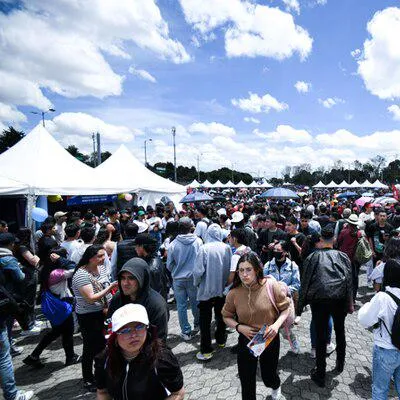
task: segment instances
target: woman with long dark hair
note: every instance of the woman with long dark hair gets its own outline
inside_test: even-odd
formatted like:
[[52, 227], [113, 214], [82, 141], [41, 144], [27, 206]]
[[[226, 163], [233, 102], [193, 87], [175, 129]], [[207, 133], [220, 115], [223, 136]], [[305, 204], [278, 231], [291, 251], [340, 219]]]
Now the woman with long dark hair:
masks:
[[[222, 313], [226, 325], [235, 329], [239, 334], [239, 342], [237, 358], [239, 376], [241, 383], [243, 400], [256, 400], [256, 374], [258, 359], [260, 363], [261, 374], [264, 384], [272, 389], [272, 399], [279, 399], [281, 395], [280, 379], [277, 370], [280, 347], [278, 331], [288, 316], [290, 301], [280, 283], [272, 279], [267, 283], [267, 278], [264, 277], [262, 264], [256, 253], [250, 252], [241, 256], [238, 262], [238, 267], [234, 276], [232, 288], [228, 293]], [[272, 340], [268, 346], [258, 358], [252, 355], [247, 344], [266, 324], [264, 340]], [[279, 315], [268, 293], [267, 284], [271, 285], [275, 304], [279, 311]]]
[[143, 306], [138, 304], [128, 304], [116, 310], [112, 317], [112, 333], [109, 338], [107, 347], [103, 353], [96, 358], [96, 366], [97, 400], [132, 400], [136, 399], [145, 400], [180, 400], [184, 399], [183, 376], [177, 360], [171, 351], [157, 337], [155, 332], [149, 324], [147, 312]]
[[82, 372], [84, 384], [84, 388], [94, 392], [96, 389], [94, 382], [93, 371], [93, 361], [95, 356], [105, 348], [105, 338], [103, 333], [105, 316], [107, 312], [108, 304], [111, 299], [111, 290], [118, 286], [117, 282], [110, 283], [109, 277], [106, 269], [104, 265], [106, 254], [104, 247], [100, 245], [93, 245], [87, 248], [76, 268], [73, 276], [72, 285], [73, 291], [76, 298], [76, 311], [83, 339]]
[[[40, 275], [41, 293], [48, 291], [62, 301], [68, 303], [72, 303], [72, 295], [68, 286], [68, 281], [74, 272], [75, 264], [67, 259], [67, 249], [59, 247], [54, 249], [49, 250], [50, 254], [42, 268]], [[74, 351], [74, 343], [73, 341], [74, 327], [72, 311], [61, 324], [50, 321], [52, 329], [47, 331], [31, 354], [22, 361], [26, 364], [38, 368], [45, 367], [40, 358], [41, 353], [54, 341], [61, 336], [62, 338], [62, 345], [64, 349], [66, 357], [65, 365], [68, 366], [74, 364], [79, 363], [81, 358]]]

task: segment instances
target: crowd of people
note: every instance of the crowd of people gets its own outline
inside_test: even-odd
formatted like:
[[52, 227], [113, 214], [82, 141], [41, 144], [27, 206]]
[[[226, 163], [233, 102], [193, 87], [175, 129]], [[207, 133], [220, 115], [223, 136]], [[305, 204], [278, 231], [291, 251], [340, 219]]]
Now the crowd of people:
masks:
[[[317, 361], [309, 376], [318, 387], [326, 385], [326, 357], [336, 351], [335, 374], [343, 373], [346, 360], [346, 316], [355, 311], [360, 269], [366, 267], [371, 291], [378, 292], [358, 310], [359, 324], [374, 331], [372, 378], [372, 399], [387, 399], [392, 379], [400, 397], [400, 350], [395, 330], [400, 299], [400, 206], [374, 208], [367, 202], [361, 209], [349, 200], [335, 201], [325, 191], [296, 203], [292, 201], [247, 201], [243, 197], [221, 204], [185, 204], [179, 212], [172, 202], [145, 208], [136, 206], [122, 210], [108, 208], [98, 217], [90, 209], [85, 213], [59, 211], [44, 221], [35, 233], [24, 227], [14, 234], [8, 233], [7, 221], [0, 221], [0, 285], [2, 298], [13, 297], [17, 307], [0, 307], [0, 378], [5, 400], [29, 400], [34, 392], [17, 390], [11, 359], [24, 351], [14, 343], [15, 327], [19, 324], [23, 335], [41, 335], [36, 348], [23, 359], [24, 364], [39, 369], [45, 365], [39, 356], [59, 336], [65, 353], [65, 366], [81, 363], [84, 390], [97, 393], [98, 400], [117, 399], [184, 399], [184, 378], [177, 359], [168, 346], [169, 303], [176, 303], [181, 340], [201, 342], [196, 359], [203, 363], [214, 357], [216, 348], [225, 348], [228, 332], [238, 332], [238, 343], [229, 350], [237, 355], [237, 364], [243, 400], [256, 400], [256, 370], [259, 363], [263, 383], [272, 390], [272, 399], [283, 399], [278, 368], [281, 339], [288, 341], [292, 352], [298, 355], [307, 346], [296, 337], [294, 326], [301, 323], [301, 315], [306, 309], [311, 309], [310, 354]], [[44, 330], [36, 318], [35, 300], [52, 328]], [[81, 356], [74, 351], [74, 334], [82, 335], [83, 349]], [[262, 343], [262, 352], [256, 355], [252, 346]], [[331, 339], [334, 328], [336, 343]], [[189, 307], [193, 318], [188, 317]]]

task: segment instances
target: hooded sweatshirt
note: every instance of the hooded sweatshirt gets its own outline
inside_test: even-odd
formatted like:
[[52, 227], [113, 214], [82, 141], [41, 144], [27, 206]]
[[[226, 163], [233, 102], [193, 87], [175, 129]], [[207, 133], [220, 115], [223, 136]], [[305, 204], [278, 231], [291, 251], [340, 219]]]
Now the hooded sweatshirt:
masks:
[[173, 280], [182, 279], [192, 279], [197, 256], [200, 248], [202, 244], [202, 240], [193, 234], [181, 234], [176, 237], [169, 247], [167, 259], [167, 268], [171, 273]]
[[215, 297], [223, 297], [224, 290], [230, 271], [230, 265], [232, 254], [230, 246], [222, 242], [222, 230], [218, 224], [211, 224], [207, 231], [207, 243], [200, 247], [196, 260], [196, 264], [193, 271], [194, 285], [198, 287], [197, 296], [197, 301], [206, 301]]
[[[164, 341], [166, 341], [168, 330], [168, 311], [166, 302], [162, 296], [150, 287], [150, 277], [148, 264], [143, 259], [137, 258], [132, 258], [124, 264], [118, 275], [119, 290], [112, 298], [108, 311], [108, 318], [111, 318], [114, 312], [125, 304], [133, 303], [142, 305], [146, 308], [148, 315], [150, 324], [156, 326], [158, 331], [158, 337]], [[138, 283], [138, 293], [134, 302], [129, 296], [124, 296], [121, 286], [121, 275], [124, 271], [128, 272], [134, 276]]]

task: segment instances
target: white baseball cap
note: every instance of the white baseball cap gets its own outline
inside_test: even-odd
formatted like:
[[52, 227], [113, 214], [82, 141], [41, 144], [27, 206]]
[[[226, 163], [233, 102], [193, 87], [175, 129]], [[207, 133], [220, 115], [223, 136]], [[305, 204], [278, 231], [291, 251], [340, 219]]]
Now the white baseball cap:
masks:
[[237, 223], [242, 221], [244, 217], [242, 212], [238, 211], [237, 211], [232, 214], [232, 223]]
[[116, 310], [112, 316], [112, 332], [116, 332], [124, 326], [132, 322], [139, 322], [149, 326], [149, 322], [148, 315], [146, 309], [142, 305], [136, 304], [128, 304]]
[[149, 227], [149, 225], [147, 223], [135, 220], [132, 222], [135, 223], [138, 227], [138, 233], [142, 233], [147, 231]]
[[226, 210], [225, 208], [221, 208], [217, 210], [217, 214], [220, 216], [222, 215], [226, 215]]

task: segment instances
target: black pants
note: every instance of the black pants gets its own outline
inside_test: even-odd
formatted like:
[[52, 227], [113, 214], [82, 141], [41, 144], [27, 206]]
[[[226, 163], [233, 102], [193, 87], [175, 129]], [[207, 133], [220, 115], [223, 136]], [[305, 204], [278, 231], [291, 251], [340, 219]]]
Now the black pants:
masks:
[[44, 349], [60, 336], [62, 337], [62, 345], [65, 352], [67, 362], [74, 357], [74, 341], [73, 343], [74, 325], [72, 312], [65, 321], [60, 325], [56, 326], [52, 324], [52, 328], [50, 331], [46, 332], [39, 343], [33, 351], [31, 355], [36, 358], [40, 356]]
[[256, 378], [257, 364], [259, 359], [262, 379], [265, 385], [266, 386], [275, 389], [280, 388], [280, 379], [277, 370], [279, 358], [280, 344], [279, 333], [264, 351], [259, 358], [253, 356], [250, 352], [247, 346], [249, 340], [244, 336], [240, 334], [239, 337], [239, 344], [237, 358], [239, 378], [240, 378], [242, 391], [242, 400], [256, 400]]
[[77, 314], [83, 340], [82, 369], [82, 374], [84, 382], [94, 382], [93, 371], [93, 364], [95, 356], [105, 348], [106, 343], [103, 331], [104, 327], [104, 316], [102, 311], [84, 314]]
[[326, 370], [326, 352], [328, 333], [328, 323], [330, 316], [332, 316], [336, 338], [337, 363], [344, 364], [346, 348], [345, 331], [345, 320], [347, 313], [347, 307], [346, 300], [338, 300], [340, 301], [335, 301], [316, 303], [318, 302], [311, 303], [312, 318], [314, 319], [316, 334], [316, 359], [317, 373], [321, 378], [325, 378]]
[[225, 302], [225, 297], [215, 297], [205, 301], [200, 301], [198, 306], [199, 308], [200, 321], [199, 319], [200, 331], [201, 336], [200, 349], [201, 353], [210, 353], [213, 349], [211, 345], [211, 332], [212, 310], [214, 308], [215, 319], [216, 323], [215, 337], [217, 344], [224, 344], [227, 338], [226, 331], [226, 326], [223, 320], [221, 313], [223, 307]]
[[356, 299], [358, 289], [359, 285], [359, 279], [360, 267], [361, 267], [359, 263], [354, 260], [353, 259], [352, 266], [352, 273], [353, 293], [353, 301], [357, 300]]

